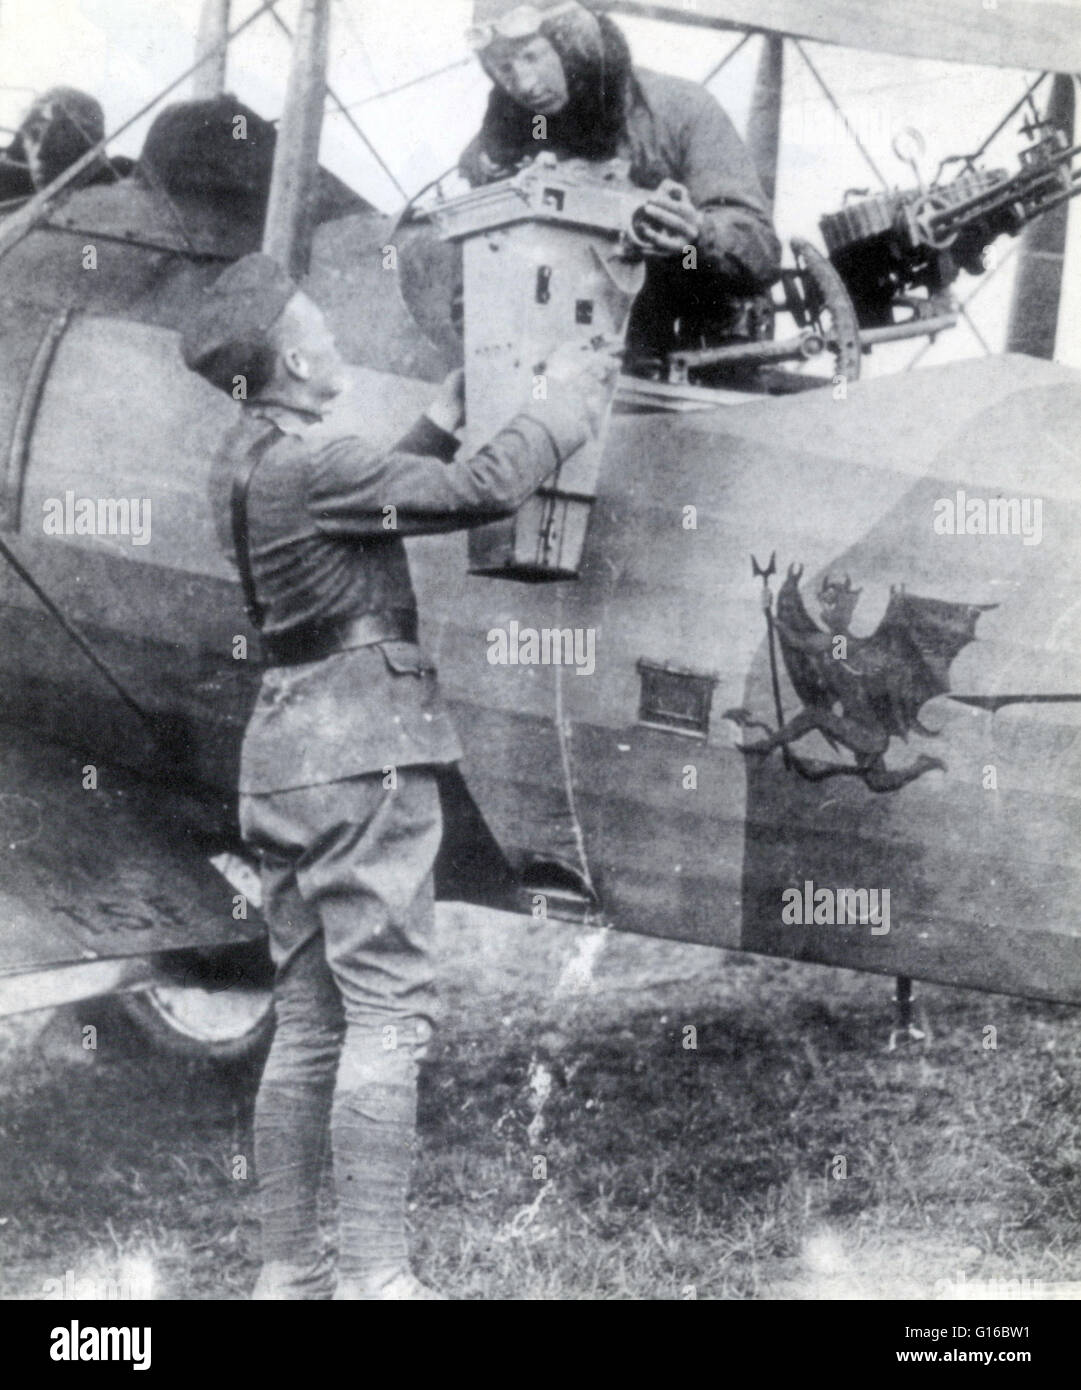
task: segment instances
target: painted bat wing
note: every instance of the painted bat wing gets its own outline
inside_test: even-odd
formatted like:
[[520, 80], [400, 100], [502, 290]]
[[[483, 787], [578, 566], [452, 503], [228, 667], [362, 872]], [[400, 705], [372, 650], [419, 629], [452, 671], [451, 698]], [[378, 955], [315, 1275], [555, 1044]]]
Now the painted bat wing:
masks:
[[[803, 651], [786, 641], [782, 630], [779, 634], [784, 664], [793, 688], [805, 705], [831, 704], [837, 698], [835, 692], [824, 678], [821, 660], [812, 653]], [[802, 567], [790, 566], [786, 579], [778, 592], [776, 610], [778, 621], [797, 635], [823, 636], [822, 630], [807, 611], [799, 587]]]
[[901, 588], [894, 588], [884, 617], [873, 635], [860, 645], [853, 664], [873, 682], [878, 707], [889, 711], [888, 722], [895, 733], [904, 736], [912, 728], [926, 733], [918, 718], [921, 707], [931, 699], [950, 690], [950, 667], [962, 649], [976, 639], [976, 625], [981, 613], [998, 605], [969, 605], [910, 595]]

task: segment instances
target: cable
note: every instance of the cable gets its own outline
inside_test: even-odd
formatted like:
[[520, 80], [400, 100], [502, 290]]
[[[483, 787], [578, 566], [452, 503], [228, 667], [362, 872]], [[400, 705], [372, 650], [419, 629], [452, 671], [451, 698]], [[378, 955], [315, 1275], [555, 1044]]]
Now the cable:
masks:
[[59, 607], [43, 589], [10, 548], [4, 538], [0, 535], [0, 555], [31, 590], [66, 634], [116, 691], [125, 703], [147, 724], [153, 729], [157, 729], [157, 721], [132, 695], [90, 644], [70, 622]]
[[854, 127], [850, 123], [845, 113], [807, 54], [803, 45], [798, 39], [794, 39], [793, 43], [807, 67], [835, 111], [843, 120], [846, 130], [853, 140], [864, 159], [885, 190], [889, 191], [890, 185], [867, 150]]
[[702, 87], [708, 87], [730, 61], [737, 55], [750, 39], [754, 35], [750, 32], [746, 32], [742, 37], [701, 81]]
[[[402, 197], [408, 199], [409, 195], [367, 135], [340, 100], [330, 85], [326, 84], [327, 94], [376, 161]], [[268, 0], [268, 7], [274, 21], [291, 41], [293, 37], [292, 31], [273, 8], [275, 0]]]
[[434, 79], [458, 68], [471, 65], [474, 59], [470, 56], [455, 61], [432, 71], [410, 79], [395, 86], [376, 92], [349, 104], [344, 110], [349, 111], [359, 107], [397, 94], [410, 88]]
[[[1014, 257], [1018, 249], [1016, 242], [995, 265], [981, 277], [976, 287], [958, 307], [969, 326], [983, 343], [982, 336], [975, 329], [971, 319], [967, 313], [967, 309], [995, 277]], [[934, 345], [929, 337], [902, 370], [907, 372], [912, 370]]]

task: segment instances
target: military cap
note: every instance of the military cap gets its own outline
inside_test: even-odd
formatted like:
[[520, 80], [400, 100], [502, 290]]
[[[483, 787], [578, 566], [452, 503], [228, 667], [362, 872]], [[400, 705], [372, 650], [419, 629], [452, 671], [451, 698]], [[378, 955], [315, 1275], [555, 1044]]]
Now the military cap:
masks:
[[482, 50], [499, 38], [510, 39], [526, 38], [538, 33], [545, 22], [559, 15], [590, 8], [576, 0], [534, 0], [530, 3], [524, 3], [520, 0], [475, 0], [473, 24], [467, 31], [467, 42], [476, 50]]
[[[100, 104], [90, 95], [70, 87], [56, 87], [48, 90], [34, 101], [20, 124], [14, 146], [27, 160], [35, 188], [44, 188], [105, 138], [104, 115]], [[103, 160], [95, 161], [94, 175], [108, 167]]]
[[48, 90], [35, 99], [20, 124], [19, 131], [23, 134], [40, 135], [42, 128], [50, 122], [66, 118], [84, 139], [83, 149], [88, 149], [105, 138], [104, 113], [100, 103], [91, 95], [71, 87], [59, 86]]
[[248, 397], [259, 394], [273, 374], [275, 354], [268, 340], [269, 332], [300, 288], [273, 259], [260, 253], [247, 255], [227, 268], [212, 285], [203, 290], [183, 332], [181, 348], [185, 364], [221, 389], [232, 392], [236, 376], [244, 376]]

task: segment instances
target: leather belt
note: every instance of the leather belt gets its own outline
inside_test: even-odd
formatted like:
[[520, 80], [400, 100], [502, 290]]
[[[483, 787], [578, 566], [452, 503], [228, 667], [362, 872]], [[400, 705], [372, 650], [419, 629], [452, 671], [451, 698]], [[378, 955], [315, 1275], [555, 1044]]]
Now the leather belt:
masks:
[[417, 614], [407, 609], [387, 612], [374, 612], [347, 619], [329, 619], [316, 621], [278, 635], [263, 634], [263, 646], [268, 664], [275, 666], [292, 666], [317, 661], [338, 653], [390, 641], [417, 642]]

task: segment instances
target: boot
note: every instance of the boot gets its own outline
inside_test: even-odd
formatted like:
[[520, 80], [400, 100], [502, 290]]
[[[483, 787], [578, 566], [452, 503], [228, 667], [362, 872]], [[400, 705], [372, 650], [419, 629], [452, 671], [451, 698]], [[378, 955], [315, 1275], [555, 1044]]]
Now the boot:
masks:
[[335, 1190], [337, 1198], [339, 1233], [339, 1297], [365, 1298], [409, 1269], [405, 1208], [415, 1140], [416, 1114], [416, 1066], [409, 1049], [385, 1050], [377, 1037], [347, 1030], [333, 1103], [331, 1129]]
[[340, 1282], [335, 1295], [335, 1300], [378, 1301], [447, 1301], [446, 1295], [424, 1284], [408, 1268], [394, 1272], [388, 1278], [385, 1273], [374, 1276], [369, 1280], [361, 1283], [353, 1282], [348, 1283]]
[[297, 1264], [281, 1261], [268, 1261], [263, 1264], [250, 1297], [252, 1301], [302, 1300], [331, 1300], [333, 1288], [333, 1269], [328, 1256], [324, 1252], [308, 1264]]

